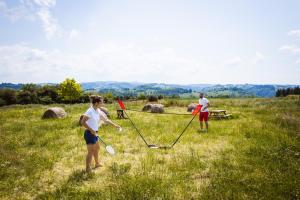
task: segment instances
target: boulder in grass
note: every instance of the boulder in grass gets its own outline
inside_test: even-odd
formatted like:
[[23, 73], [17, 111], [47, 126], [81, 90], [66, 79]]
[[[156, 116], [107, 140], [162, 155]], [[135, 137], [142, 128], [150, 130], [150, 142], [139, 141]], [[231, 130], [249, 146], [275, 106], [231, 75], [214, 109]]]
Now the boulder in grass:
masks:
[[42, 117], [42, 119], [57, 118], [64, 118], [67, 114], [63, 108], [57, 107], [54, 107], [47, 109], [44, 113]]
[[163, 113], [164, 111], [164, 105], [160, 104], [151, 104], [150, 103], [146, 104], [143, 108], [142, 111], [150, 111], [152, 113]]
[[198, 104], [194, 103], [192, 103], [188, 105], [187, 112], [191, 112], [196, 108]]
[[[101, 115], [105, 117], [103, 118], [107, 118], [107, 120], [109, 116], [104, 112], [103, 113], [102, 109], [100, 109]], [[100, 124], [106, 124], [107, 122], [102, 120], [100, 117]]]
[[151, 110], [152, 106], [152, 104], [148, 103], [143, 107], [142, 111], [147, 111]]
[[100, 110], [105, 113], [108, 118], [110, 118], [110, 115], [108, 109], [104, 107], [100, 107]]
[[152, 104], [151, 111], [151, 113], [164, 113], [164, 105], [160, 104]]

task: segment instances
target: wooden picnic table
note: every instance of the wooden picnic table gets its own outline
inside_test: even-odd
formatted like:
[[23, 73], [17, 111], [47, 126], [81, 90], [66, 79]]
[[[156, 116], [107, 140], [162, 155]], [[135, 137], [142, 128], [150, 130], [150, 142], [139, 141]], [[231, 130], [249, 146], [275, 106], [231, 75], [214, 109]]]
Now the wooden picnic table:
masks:
[[226, 114], [226, 110], [212, 110], [210, 111], [209, 112], [209, 116], [216, 119], [227, 119], [231, 116], [230, 114]]
[[121, 109], [117, 109], [117, 115], [118, 119], [126, 119], [126, 117], [124, 115], [124, 111]]

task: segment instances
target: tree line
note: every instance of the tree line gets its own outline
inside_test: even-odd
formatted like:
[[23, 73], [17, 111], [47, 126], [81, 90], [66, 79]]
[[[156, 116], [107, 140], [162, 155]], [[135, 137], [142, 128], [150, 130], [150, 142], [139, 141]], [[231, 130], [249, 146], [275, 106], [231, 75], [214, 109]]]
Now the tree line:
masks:
[[41, 104], [64, 103], [82, 103], [89, 102], [89, 94], [84, 93], [80, 85], [73, 79], [67, 79], [59, 84], [55, 85], [45, 85], [41, 86], [36, 84], [28, 84], [22, 85], [22, 87], [18, 90], [8, 88], [4, 88], [0, 89], [0, 106], [16, 104]]
[[115, 96], [109, 92], [104, 94], [100, 94], [95, 92], [84, 92], [79, 84], [73, 79], [67, 79], [59, 84], [55, 85], [43, 85], [43, 86], [31, 83], [22, 85], [20, 89], [2, 88], [0, 90], [0, 106], [3, 106], [17, 104], [46, 104], [63, 103], [68, 104], [81, 103], [85, 103], [90, 102], [89, 96], [93, 94], [98, 94], [104, 97], [104, 103], [111, 103], [115, 100], [119, 99], [127, 100], [132, 99], [136, 100], [140, 100], [157, 101], [165, 97], [161, 95], [149, 95], [147, 96], [143, 93], [141, 93], [137, 96], [125, 95], [119, 96]]
[[293, 88], [279, 89], [276, 91], [276, 97], [284, 97], [290, 95], [300, 95], [300, 87], [296, 86], [298, 87]]

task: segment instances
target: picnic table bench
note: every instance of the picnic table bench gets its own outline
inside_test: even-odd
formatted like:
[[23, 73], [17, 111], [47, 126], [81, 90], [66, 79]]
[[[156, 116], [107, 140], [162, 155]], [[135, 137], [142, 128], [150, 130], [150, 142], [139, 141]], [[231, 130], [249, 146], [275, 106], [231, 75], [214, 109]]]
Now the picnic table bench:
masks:
[[209, 117], [216, 119], [227, 119], [232, 115], [230, 114], [226, 114], [226, 110], [212, 110], [210, 111], [209, 112]]
[[124, 115], [124, 111], [121, 109], [117, 109], [117, 115], [118, 119], [126, 119], [126, 117]]

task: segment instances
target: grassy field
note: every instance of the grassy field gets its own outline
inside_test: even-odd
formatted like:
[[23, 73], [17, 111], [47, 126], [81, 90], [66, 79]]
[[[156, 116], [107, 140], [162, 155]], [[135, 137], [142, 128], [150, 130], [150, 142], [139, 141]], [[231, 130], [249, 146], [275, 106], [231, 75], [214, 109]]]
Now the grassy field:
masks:
[[[88, 108], [89, 104], [61, 105], [68, 113], [67, 118], [55, 120], [41, 120], [41, 116], [48, 106], [38, 105], [0, 107], [0, 199], [7, 199], [300, 199], [300, 99], [296, 97], [288, 98], [254, 99], [211, 99], [212, 109], [224, 109], [233, 114], [233, 118], [229, 120], [211, 120], [209, 133], [198, 133], [199, 123], [195, 120], [175, 147], [169, 150], [148, 149], [131, 126], [129, 121], [116, 119], [116, 104], [106, 105], [112, 115], [112, 119], [123, 127], [123, 132], [119, 132], [110, 126], [105, 126], [101, 129], [99, 134], [105, 141], [113, 146], [118, 153], [114, 156], [108, 155], [102, 145], [100, 152], [101, 161], [104, 166], [95, 170], [90, 174], [84, 173], [86, 148], [83, 136], [83, 128], [78, 125], [79, 116]], [[128, 113], [150, 143], [165, 145], [170, 144], [178, 135], [192, 116], [176, 115], [154, 115], [128, 111]], [[195, 100], [165, 100], [166, 111], [171, 112], [186, 113], [186, 105]], [[126, 106], [133, 109], [141, 109], [145, 102], [125, 102]]]

